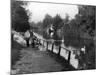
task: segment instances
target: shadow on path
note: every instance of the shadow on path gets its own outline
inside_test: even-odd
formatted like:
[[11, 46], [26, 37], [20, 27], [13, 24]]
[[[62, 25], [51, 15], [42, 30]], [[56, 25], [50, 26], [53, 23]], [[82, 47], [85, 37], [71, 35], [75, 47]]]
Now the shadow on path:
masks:
[[21, 56], [20, 60], [16, 62], [16, 63], [13, 67], [17, 70], [19, 71], [16, 73], [21, 74], [26, 73], [24, 74], [31, 73], [36, 73], [51, 72], [66, 71], [70, 70], [74, 70], [74, 68], [70, 65], [66, 62], [68, 61], [65, 61], [65, 59], [49, 51], [40, 51], [34, 48], [25, 48], [21, 50]]

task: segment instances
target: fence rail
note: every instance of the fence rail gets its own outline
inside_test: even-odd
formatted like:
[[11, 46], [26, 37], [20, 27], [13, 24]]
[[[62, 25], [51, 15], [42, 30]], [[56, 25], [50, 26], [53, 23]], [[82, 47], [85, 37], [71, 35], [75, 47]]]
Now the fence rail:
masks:
[[[50, 41], [52, 40], [39, 39], [38, 37], [39, 42], [43, 45], [42, 46], [46, 47], [46, 50], [49, 50], [53, 52], [54, 53], [55, 53], [54, 50], [54, 46], [57, 46], [55, 45], [54, 41], [56, 41], [56, 40]], [[57, 45], [58, 49], [58, 53], [57, 54], [61, 56], [61, 50], [65, 50], [68, 56], [68, 59], [67, 60], [70, 65], [71, 52], [71, 51], [59, 45], [58, 47]], [[51, 45], [51, 46], [50, 50], [49, 47], [48, 49], [49, 45]], [[58, 41], [62, 41], [60, 40], [58, 40]], [[63, 55], [62, 57], [64, 57]]]

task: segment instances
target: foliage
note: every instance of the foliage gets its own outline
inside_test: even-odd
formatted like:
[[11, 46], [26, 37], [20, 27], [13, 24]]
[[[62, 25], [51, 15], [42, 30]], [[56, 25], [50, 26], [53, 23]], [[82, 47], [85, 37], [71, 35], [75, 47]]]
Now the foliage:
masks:
[[51, 16], [47, 14], [46, 15], [44, 21], [43, 19], [43, 23], [42, 27], [45, 28], [51, 25], [49, 24], [52, 24], [52, 20], [53, 20]]
[[53, 18], [53, 23], [55, 31], [56, 30], [62, 27], [63, 24], [62, 23], [63, 21], [59, 15], [58, 14]]
[[79, 6], [79, 12], [76, 16], [75, 19], [70, 20], [67, 24], [65, 24], [63, 28], [64, 28], [64, 29], [63, 33], [64, 31], [65, 44], [68, 45], [76, 46], [76, 47], [80, 46], [80, 48], [83, 44], [87, 44], [84, 42], [84, 39], [94, 39], [95, 37], [95, 25], [96, 27], [95, 20], [95, 15], [96, 17], [95, 13], [96, 15], [95, 8], [94, 6]]
[[76, 16], [77, 25], [81, 28], [81, 32], [82, 31], [89, 34], [91, 37], [94, 36], [95, 36], [96, 22], [96, 7], [94, 6], [79, 6], [79, 14], [77, 15]]
[[74, 17], [76, 18], [69, 21], [66, 23], [65, 24], [63, 28], [64, 36], [64, 40], [65, 40], [64, 42], [66, 46], [70, 46], [70, 45], [72, 46], [81, 48], [82, 47], [85, 45], [86, 47], [86, 52], [84, 56], [80, 56], [81, 59], [79, 61], [83, 62], [81, 64], [80, 62], [81, 67], [84, 62], [86, 65], [86, 66], [81, 68], [86, 69], [95, 69], [96, 67], [96, 59], [95, 61], [96, 57], [96, 48], [95, 50], [96, 46], [95, 44], [96, 30], [96, 7], [94, 6], [85, 6], [81, 5], [83, 6], [79, 6], [79, 13]]
[[63, 20], [61, 18], [58, 14], [54, 17], [52, 17], [49, 15], [47, 13], [43, 21], [42, 27], [45, 28], [52, 26], [50, 25], [53, 24], [54, 28], [54, 29], [58, 29], [62, 27], [63, 23], [62, 25]]
[[11, 0], [11, 27], [15, 30], [19, 32], [24, 32], [28, 29], [30, 28], [28, 20], [29, 18], [27, 14], [27, 12], [23, 6], [24, 4], [25, 6], [24, 2], [21, 1]]

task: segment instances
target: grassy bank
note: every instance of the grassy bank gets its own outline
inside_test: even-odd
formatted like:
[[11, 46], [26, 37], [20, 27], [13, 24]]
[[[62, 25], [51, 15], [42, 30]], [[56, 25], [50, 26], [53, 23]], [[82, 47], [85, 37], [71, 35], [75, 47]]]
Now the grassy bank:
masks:
[[[17, 41], [12, 40], [11, 43], [11, 65], [13, 66], [16, 62], [16, 61], [20, 59], [20, 50], [25, 47], [23, 47], [23, 46], [16, 42]], [[11, 66], [11, 68], [12, 68], [12, 67]]]

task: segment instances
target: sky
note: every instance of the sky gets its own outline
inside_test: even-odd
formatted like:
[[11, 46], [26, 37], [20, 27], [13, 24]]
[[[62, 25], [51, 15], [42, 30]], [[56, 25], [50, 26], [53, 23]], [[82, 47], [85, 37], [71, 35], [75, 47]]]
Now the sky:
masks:
[[28, 9], [31, 14], [29, 22], [30, 20], [30, 22], [34, 21], [36, 23], [40, 21], [44, 21], [42, 20], [44, 19], [46, 14], [48, 14], [53, 17], [57, 15], [58, 13], [60, 15], [63, 20], [66, 16], [67, 13], [69, 15], [69, 19], [73, 19], [78, 12], [78, 8], [77, 5], [62, 4], [58, 4], [44, 3], [29, 2], [28, 1], [28, 6], [27, 4], [26, 9], [27, 11]]

